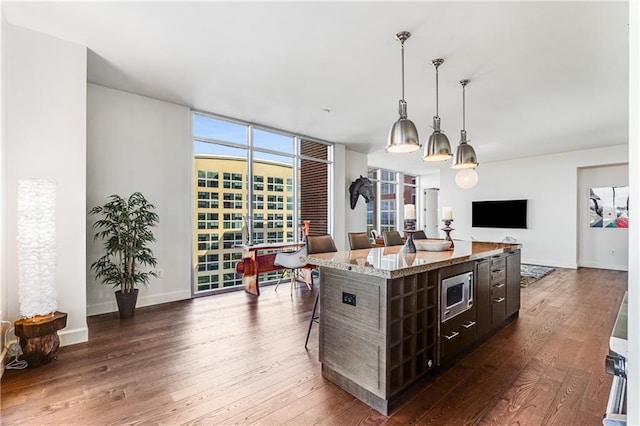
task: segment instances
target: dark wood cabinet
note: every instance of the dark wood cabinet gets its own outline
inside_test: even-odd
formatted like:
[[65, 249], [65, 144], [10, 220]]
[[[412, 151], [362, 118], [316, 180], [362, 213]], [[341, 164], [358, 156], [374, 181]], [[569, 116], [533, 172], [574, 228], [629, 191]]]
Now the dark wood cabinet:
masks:
[[504, 322], [506, 315], [506, 260], [504, 255], [491, 257], [491, 281], [490, 285], [491, 293], [491, 300], [492, 328], [499, 326]]
[[[440, 365], [445, 364], [504, 325], [508, 318], [517, 313], [520, 307], [520, 250], [485, 258], [474, 262], [474, 303], [473, 308], [440, 324]], [[469, 267], [465, 265], [456, 265], [455, 267], [443, 268], [440, 274], [440, 279], [466, 271]]]
[[443, 364], [460, 354], [475, 343], [478, 337], [476, 315], [476, 309], [474, 307], [461, 314], [442, 323], [440, 332], [441, 336], [440, 342], [441, 346], [441, 364]]
[[505, 257], [506, 261], [506, 275], [505, 279], [506, 289], [506, 303], [505, 307], [506, 311], [505, 315], [508, 317], [519, 311], [520, 307], [520, 290], [521, 268], [520, 251], [508, 253]]
[[[439, 365], [445, 364], [470, 347], [475, 344], [478, 337], [477, 325], [475, 293], [476, 293], [477, 284], [474, 278], [472, 286], [473, 304], [471, 308], [445, 321], [440, 323], [439, 341], [440, 343], [440, 354]], [[442, 281], [448, 278], [471, 272], [475, 275], [477, 267], [477, 262], [468, 262], [443, 268], [439, 272], [439, 286], [441, 296], [442, 294]]]
[[497, 255], [485, 260], [481, 260], [476, 263], [476, 289], [477, 293], [476, 302], [478, 328], [477, 326], [478, 337], [482, 337], [494, 329], [501, 327], [506, 319], [519, 311], [520, 305], [520, 250], [505, 254]]
[[477, 261], [475, 275], [476, 285], [476, 293], [475, 302], [477, 314], [477, 330], [478, 336], [482, 336], [488, 333], [491, 329], [492, 322], [491, 299], [491, 260], [489, 259]]

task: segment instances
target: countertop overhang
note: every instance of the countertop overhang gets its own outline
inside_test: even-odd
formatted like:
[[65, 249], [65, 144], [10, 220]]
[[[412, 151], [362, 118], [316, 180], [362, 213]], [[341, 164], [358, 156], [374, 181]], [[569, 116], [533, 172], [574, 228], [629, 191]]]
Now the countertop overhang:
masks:
[[470, 241], [454, 240], [454, 249], [440, 252], [418, 251], [414, 253], [405, 253], [402, 246], [385, 247], [329, 253], [310, 254], [302, 259], [309, 264], [384, 278], [392, 279], [436, 269], [465, 262], [493, 256], [522, 248], [520, 244], [516, 244]]

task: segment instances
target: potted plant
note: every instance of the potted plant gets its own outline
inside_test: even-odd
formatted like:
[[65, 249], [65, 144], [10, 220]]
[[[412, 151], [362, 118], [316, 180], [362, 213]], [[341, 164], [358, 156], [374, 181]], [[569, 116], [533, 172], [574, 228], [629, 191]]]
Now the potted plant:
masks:
[[[101, 279], [101, 284], [107, 284], [120, 289], [115, 292], [120, 318], [128, 318], [134, 316], [138, 293], [136, 286], [142, 284], [146, 286], [149, 282], [150, 276], [157, 277], [155, 269], [157, 261], [148, 245], [156, 240], [151, 230], [158, 222], [158, 215], [154, 212], [155, 206], [149, 203], [140, 192], [135, 192], [127, 200], [117, 195], [111, 195], [109, 201], [105, 205], [93, 207], [88, 214], [100, 216], [93, 226], [97, 231], [94, 236], [94, 240], [99, 238], [104, 241], [105, 254], [91, 265], [91, 270], [95, 271], [97, 279]], [[151, 270], [143, 271], [141, 266], [146, 266]]]

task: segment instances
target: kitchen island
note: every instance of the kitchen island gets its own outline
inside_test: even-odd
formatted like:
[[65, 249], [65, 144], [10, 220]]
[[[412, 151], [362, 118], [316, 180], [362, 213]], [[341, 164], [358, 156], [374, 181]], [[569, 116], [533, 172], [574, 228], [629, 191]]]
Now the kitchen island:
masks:
[[436, 374], [438, 368], [449, 365], [518, 315], [520, 304], [520, 245], [514, 244], [456, 241], [454, 251], [405, 253], [400, 246], [307, 255], [307, 262], [318, 266], [320, 273], [320, 316], [319, 355], [324, 376], [380, 412], [386, 415], [413, 395], [423, 384], [425, 379]]

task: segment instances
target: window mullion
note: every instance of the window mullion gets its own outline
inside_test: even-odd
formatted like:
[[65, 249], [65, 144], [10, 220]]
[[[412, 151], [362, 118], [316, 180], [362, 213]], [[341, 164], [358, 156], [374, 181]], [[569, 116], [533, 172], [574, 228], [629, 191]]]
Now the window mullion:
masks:
[[247, 125], [247, 142], [249, 146], [247, 160], [247, 208], [246, 221], [247, 243], [251, 245], [253, 242], [253, 169], [253, 125]]

